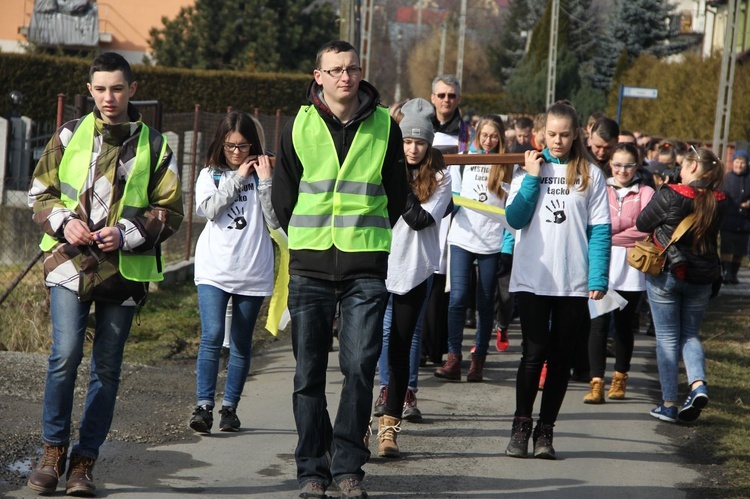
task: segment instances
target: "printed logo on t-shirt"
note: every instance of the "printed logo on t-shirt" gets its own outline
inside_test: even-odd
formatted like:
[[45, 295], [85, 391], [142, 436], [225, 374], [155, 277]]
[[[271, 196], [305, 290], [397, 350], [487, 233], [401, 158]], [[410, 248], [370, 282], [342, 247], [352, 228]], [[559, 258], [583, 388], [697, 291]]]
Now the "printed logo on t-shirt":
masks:
[[242, 230], [246, 228], [248, 224], [244, 216], [244, 207], [239, 207], [232, 206], [227, 215], [232, 221], [227, 227], [229, 229], [233, 229]]
[[567, 218], [564, 210], [565, 208], [565, 202], [563, 201], [552, 199], [546, 207], [546, 208], [552, 215], [554, 219], [547, 219], [546, 222], [550, 223], [561, 224], [567, 220]]

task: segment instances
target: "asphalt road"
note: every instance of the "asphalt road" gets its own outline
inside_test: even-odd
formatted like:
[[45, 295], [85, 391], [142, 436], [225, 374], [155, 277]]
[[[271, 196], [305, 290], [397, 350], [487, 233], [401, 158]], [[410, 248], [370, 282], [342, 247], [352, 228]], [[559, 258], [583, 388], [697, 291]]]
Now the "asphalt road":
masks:
[[[690, 435], [691, 427], [670, 425], [650, 417], [648, 412], [659, 397], [655, 365], [655, 344], [653, 338], [637, 334], [633, 366], [628, 383], [627, 399], [594, 406], [581, 403], [588, 385], [572, 382], [554, 433], [558, 461], [507, 458], [503, 453], [509, 439], [515, 395], [515, 373], [520, 356], [520, 332], [516, 323], [511, 330], [511, 347], [506, 353], [491, 352], [485, 369], [485, 383], [443, 382], [432, 376], [433, 365], [422, 370], [418, 400], [425, 419], [421, 424], [405, 424], [398, 439], [404, 457], [392, 461], [376, 457], [377, 437], [371, 439], [372, 458], [366, 467], [365, 485], [371, 497], [485, 497], [584, 498], [590, 497], [655, 499], [684, 498], [699, 474], [680, 459], [675, 442]], [[293, 454], [297, 439], [291, 409], [291, 397], [294, 362], [288, 343], [267, 350], [252, 372], [237, 414], [244, 425], [238, 434], [216, 432], [195, 442], [156, 446], [108, 441], [103, 447], [94, 472], [100, 497], [137, 498], [215, 497], [220, 498], [248, 497], [289, 498], [298, 496]], [[332, 420], [337, 406], [341, 382], [336, 351], [330, 354], [328, 394]], [[29, 488], [7, 492], [7, 497], [36, 497]], [[474, 334], [467, 331], [465, 346], [467, 353]], [[65, 495], [61, 484], [56, 496]]]

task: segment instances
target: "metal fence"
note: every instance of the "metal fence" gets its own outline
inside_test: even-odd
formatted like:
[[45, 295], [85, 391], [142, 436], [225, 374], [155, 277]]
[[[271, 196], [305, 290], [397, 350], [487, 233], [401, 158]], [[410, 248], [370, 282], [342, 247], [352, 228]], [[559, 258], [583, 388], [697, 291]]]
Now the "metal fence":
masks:
[[[42, 230], [32, 221], [27, 202], [27, 191], [31, 181], [30, 176], [4, 179], [5, 189], [0, 195], [0, 292], [0, 350], [38, 351], [49, 347], [49, 322], [46, 293], [42, 280], [41, 255], [38, 246], [42, 236]], [[203, 112], [197, 105], [194, 113], [165, 113], [160, 117], [162, 129], [177, 160], [182, 182], [185, 219], [178, 232], [163, 244], [163, 251], [167, 264], [190, 259], [194, 253], [196, 241], [206, 221], [195, 217], [192, 203], [197, 174], [205, 164], [208, 147], [224, 114]], [[266, 139], [266, 151], [276, 153], [281, 130], [291, 117], [281, 115], [280, 111], [273, 115], [260, 115], [257, 111], [253, 113], [262, 125]], [[47, 135], [34, 136], [34, 142], [25, 144], [32, 152], [44, 147], [51, 136], [55, 126], [44, 125], [37, 128], [47, 131]], [[72, 106], [62, 106], [58, 121], [71, 119], [81, 113]], [[157, 116], [152, 115], [147, 118], [144, 112], [144, 121], [153, 123]], [[39, 155], [32, 153], [34, 165]]]

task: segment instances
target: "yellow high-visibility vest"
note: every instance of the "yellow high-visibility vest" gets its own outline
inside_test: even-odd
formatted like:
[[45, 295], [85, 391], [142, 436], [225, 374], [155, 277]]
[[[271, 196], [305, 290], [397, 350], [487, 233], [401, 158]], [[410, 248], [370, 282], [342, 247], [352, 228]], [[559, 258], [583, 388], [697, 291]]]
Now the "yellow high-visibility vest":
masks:
[[[91, 113], [82, 119], [65, 150], [58, 172], [62, 201], [68, 209], [74, 212], [79, 204], [79, 198], [87, 176], [92, 154], [95, 129], [95, 116]], [[110, 211], [107, 218], [106, 226], [113, 226], [120, 218], [133, 216], [140, 210], [149, 206], [148, 186], [151, 175], [151, 149], [148, 126], [143, 123], [139, 136], [133, 168], [126, 181], [122, 198], [117, 212]], [[162, 281], [164, 264], [162, 256], [153, 249], [145, 252], [136, 253], [119, 250], [119, 270], [124, 278], [139, 282], [155, 282]], [[60, 241], [45, 233], [39, 247], [46, 252], [52, 250]], [[161, 163], [166, 152], [167, 138], [162, 136], [163, 142], [159, 157], [154, 169]]]
[[388, 199], [382, 184], [382, 169], [385, 158], [390, 130], [390, 117], [386, 109], [379, 108], [360, 124], [343, 164], [340, 166], [333, 139], [324, 121], [313, 106], [302, 106], [295, 119], [292, 135], [294, 148], [303, 166], [298, 198], [291, 217], [288, 231], [289, 249], [327, 250], [334, 245], [339, 249], [346, 252], [390, 251], [391, 239], [391, 229], [387, 209]]

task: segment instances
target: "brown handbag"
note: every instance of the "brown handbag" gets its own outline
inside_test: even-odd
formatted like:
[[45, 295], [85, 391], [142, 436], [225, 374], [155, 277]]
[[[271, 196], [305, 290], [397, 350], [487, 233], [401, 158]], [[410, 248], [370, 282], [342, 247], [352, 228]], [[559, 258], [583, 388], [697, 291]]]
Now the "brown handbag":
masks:
[[695, 214], [690, 214], [677, 226], [669, 242], [663, 249], [659, 249], [653, 242], [650, 236], [643, 240], [636, 242], [635, 246], [627, 250], [627, 263], [632, 267], [642, 272], [652, 275], [657, 275], [662, 271], [665, 261], [665, 254], [670, 245], [678, 241], [689, 229], [692, 225], [695, 219]]

